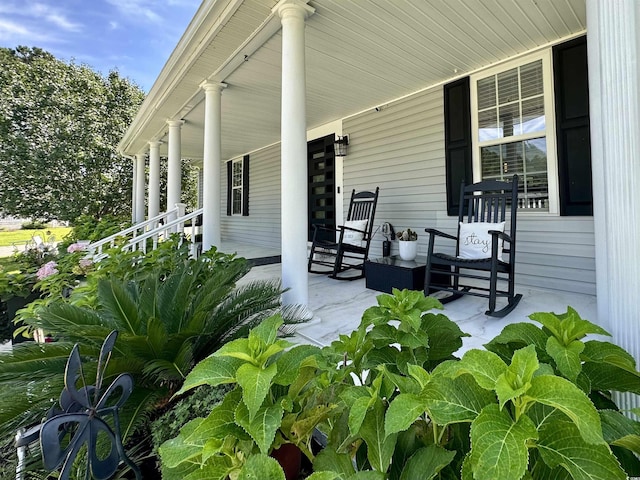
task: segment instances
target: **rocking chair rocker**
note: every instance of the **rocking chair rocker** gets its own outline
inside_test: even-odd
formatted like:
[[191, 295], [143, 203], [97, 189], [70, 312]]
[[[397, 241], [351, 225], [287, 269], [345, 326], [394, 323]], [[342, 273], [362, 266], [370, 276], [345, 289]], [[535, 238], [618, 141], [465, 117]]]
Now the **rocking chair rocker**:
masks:
[[[444, 291], [451, 294], [439, 300], [444, 304], [468, 294], [483, 297], [489, 299], [489, 308], [484, 314], [496, 317], [503, 317], [512, 311], [518, 304], [523, 295], [514, 293], [517, 197], [518, 193], [518, 176], [514, 175], [511, 182], [504, 182], [489, 180], [461, 187], [457, 237], [428, 227], [425, 231], [429, 234], [429, 238], [425, 276], [425, 295], [434, 290]], [[435, 240], [437, 236], [456, 241], [455, 255], [434, 252]], [[453, 283], [445, 286], [432, 281], [441, 276], [437, 274], [449, 276]], [[496, 297], [503, 297], [507, 299], [507, 306], [496, 311]], [[504, 232], [507, 214], [509, 214], [509, 233]], [[499, 290], [498, 285], [499, 280], [503, 286], [506, 281], [506, 289]], [[508, 258], [503, 260], [503, 254], [507, 254]], [[466, 279], [472, 280], [467, 284]]]
[[[353, 189], [345, 224], [332, 229], [325, 226], [314, 225], [314, 230], [312, 244], [308, 262], [308, 272], [313, 273], [329, 274], [331, 278], [341, 280], [354, 280], [364, 277], [364, 264], [368, 257], [368, 253], [372, 237], [372, 232], [379, 190], [377, 187], [375, 192], [365, 191], [357, 193]], [[337, 276], [350, 269], [360, 270], [359, 274], [355, 275]], [[315, 269], [317, 265], [328, 268]], [[324, 240], [328, 235], [333, 239]], [[338, 240], [334, 240], [337, 236]]]

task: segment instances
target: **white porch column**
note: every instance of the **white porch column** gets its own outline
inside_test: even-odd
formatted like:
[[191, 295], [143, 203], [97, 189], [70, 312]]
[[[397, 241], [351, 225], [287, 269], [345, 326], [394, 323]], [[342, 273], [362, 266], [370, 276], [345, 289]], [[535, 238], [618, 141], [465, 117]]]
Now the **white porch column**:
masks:
[[136, 177], [135, 200], [135, 223], [142, 223], [145, 219], [145, 153], [140, 153], [135, 155], [135, 163], [134, 167], [136, 172], [135, 179]]
[[282, 29], [281, 144], [281, 229], [282, 281], [283, 287], [289, 289], [283, 296], [283, 304], [288, 305], [293, 304], [308, 305], [307, 241], [308, 229], [307, 206], [307, 162], [306, 117], [305, 48], [305, 18], [315, 11], [302, 0], [283, 0], [274, 9], [281, 18]]
[[168, 159], [167, 182], [167, 210], [174, 208], [176, 204], [180, 202], [181, 192], [181, 128], [184, 122], [181, 120], [168, 120], [167, 123], [169, 127], [168, 138]]
[[136, 211], [136, 203], [137, 173], [137, 166], [135, 158], [131, 157], [126, 157], [131, 159], [132, 163], [132, 178], [131, 201], [131, 223], [135, 225], [137, 216]]
[[[598, 321], [613, 334], [613, 341], [628, 351], [640, 362], [640, 304], [637, 298], [640, 285], [640, 192], [640, 59], [640, 3], [636, 0], [587, 0], [587, 18], [591, 132], [598, 315]], [[640, 406], [637, 396], [628, 395], [621, 399], [623, 408]]]
[[151, 141], [149, 144], [149, 171], [148, 194], [148, 217], [151, 218], [157, 216], [160, 212], [160, 152], [159, 150], [161, 142], [159, 141]]
[[227, 85], [223, 83], [206, 82], [200, 85], [205, 92], [204, 144], [203, 159], [203, 240], [202, 251], [206, 251], [212, 246], [219, 246], [221, 241], [221, 230], [220, 226], [221, 220], [221, 97], [222, 91]]

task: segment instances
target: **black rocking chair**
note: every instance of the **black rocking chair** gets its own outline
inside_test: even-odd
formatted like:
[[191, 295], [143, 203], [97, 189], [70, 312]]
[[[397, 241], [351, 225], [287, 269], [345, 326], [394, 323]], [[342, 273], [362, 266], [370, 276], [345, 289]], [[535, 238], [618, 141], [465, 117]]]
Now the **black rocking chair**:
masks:
[[[313, 273], [329, 274], [331, 278], [341, 280], [354, 280], [364, 277], [364, 264], [367, 259], [372, 236], [372, 232], [379, 190], [378, 186], [375, 192], [365, 191], [357, 193], [353, 190], [345, 224], [332, 229], [325, 226], [314, 225], [313, 238], [308, 263], [308, 272]], [[360, 274], [340, 276], [338, 275], [352, 269], [359, 270]], [[317, 265], [322, 267], [316, 270]]]
[[[489, 298], [489, 308], [485, 313], [490, 316], [503, 317], [512, 311], [518, 304], [523, 295], [514, 293], [517, 198], [518, 192], [518, 176], [514, 175], [511, 182], [504, 182], [489, 180], [461, 187], [457, 237], [429, 228], [425, 229], [429, 236], [425, 277], [425, 295], [434, 290], [451, 293], [440, 300], [446, 304], [466, 294]], [[455, 255], [434, 252], [435, 240], [437, 236], [456, 241]], [[503, 297], [507, 299], [507, 306], [496, 311], [496, 297]], [[451, 279], [447, 286], [437, 282], [443, 275]], [[508, 222], [509, 234], [502, 231]], [[507, 287], [498, 288], [499, 283]], [[502, 254], [507, 254], [508, 258], [504, 259]]]

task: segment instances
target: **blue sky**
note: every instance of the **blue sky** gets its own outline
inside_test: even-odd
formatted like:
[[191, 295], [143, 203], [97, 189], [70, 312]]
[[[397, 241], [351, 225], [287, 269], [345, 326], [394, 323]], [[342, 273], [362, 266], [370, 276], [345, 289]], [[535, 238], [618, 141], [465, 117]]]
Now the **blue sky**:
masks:
[[12, 48], [22, 45], [41, 48], [67, 62], [73, 60], [77, 63], [83, 63], [104, 74], [115, 68], [122, 76], [130, 78], [147, 93], [155, 80], [199, 6], [201, 0], [0, 0], [0, 46]]

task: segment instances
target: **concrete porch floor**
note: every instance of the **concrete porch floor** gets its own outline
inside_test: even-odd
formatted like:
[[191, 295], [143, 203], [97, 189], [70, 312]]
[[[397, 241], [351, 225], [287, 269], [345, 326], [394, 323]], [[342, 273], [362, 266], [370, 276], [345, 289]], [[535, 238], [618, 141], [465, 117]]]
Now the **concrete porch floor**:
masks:
[[[576, 309], [582, 318], [597, 323], [596, 296], [554, 291], [519, 286], [515, 292], [523, 294], [523, 298], [515, 309], [504, 318], [495, 318], [484, 315], [487, 305], [486, 299], [468, 296], [447, 304], [442, 312], [449, 318], [458, 324], [461, 330], [472, 336], [463, 339], [463, 346], [459, 354], [464, 353], [467, 349], [480, 347], [498, 334], [507, 324], [528, 321], [528, 316], [532, 313], [540, 311], [562, 313], [570, 306]], [[328, 345], [341, 334], [349, 334], [359, 325], [362, 314], [368, 308], [377, 304], [376, 297], [383, 293], [365, 288], [365, 280], [343, 281], [334, 280], [325, 275], [309, 274], [309, 307], [314, 315], [311, 321], [298, 327], [293, 341], [315, 344], [321, 346]], [[235, 252], [240, 256], [250, 259], [269, 257], [280, 255], [280, 250], [233, 242], [223, 242], [218, 250], [229, 253]], [[281, 280], [281, 263], [254, 267], [241, 281], [240, 284], [256, 280]], [[0, 345], [0, 351], [10, 349], [10, 344]]]
[[[523, 294], [523, 298], [515, 309], [504, 318], [487, 317], [484, 313], [488, 306], [487, 300], [482, 298], [467, 296], [445, 305], [442, 312], [450, 319], [458, 324], [462, 331], [472, 336], [463, 339], [463, 346], [459, 354], [471, 348], [478, 348], [500, 333], [506, 324], [528, 321], [529, 314], [536, 312], [547, 312], [564, 313], [569, 305], [577, 310], [582, 318], [596, 322], [596, 296], [576, 294], [523, 287], [517, 287], [515, 292]], [[309, 274], [309, 308], [313, 311], [314, 317], [310, 322], [297, 328], [294, 341], [322, 346], [329, 344], [341, 334], [349, 334], [359, 325], [362, 314], [367, 308], [378, 304], [375, 298], [383, 293], [365, 288], [365, 280], [343, 281], [334, 280], [325, 275]], [[279, 280], [281, 276], [281, 264], [254, 267], [248, 275], [242, 279], [242, 283], [254, 280]]]

